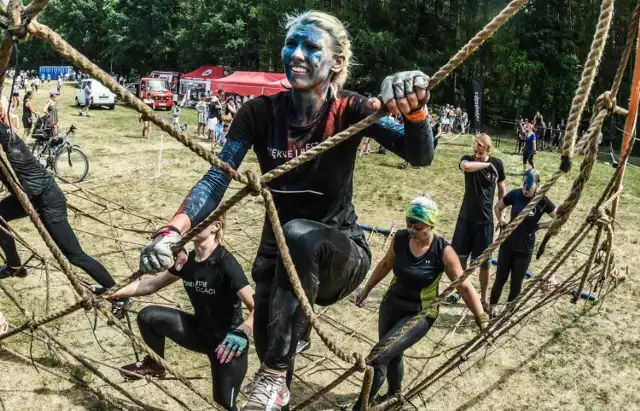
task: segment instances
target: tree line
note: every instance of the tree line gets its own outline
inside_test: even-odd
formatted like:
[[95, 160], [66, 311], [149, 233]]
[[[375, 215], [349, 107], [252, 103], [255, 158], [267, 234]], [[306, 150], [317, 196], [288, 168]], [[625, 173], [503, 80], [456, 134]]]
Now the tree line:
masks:
[[[50, 26], [72, 45], [106, 70], [133, 76], [145, 74], [155, 69], [189, 71], [205, 64], [222, 65], [232, 71], [239, 70], [282, 71], [280, 52], [284, 37], [283, 23], [287, 13], [315, 9], [331, 12], [347, 24], [352, 39], [356, 64], [347, 88], [364, 93], [375, 93], [385, 75], [402, 70], [419, 69], [431, 75], [507, 4], [508, 0], [53, 0], [40, 17], [41, 22]], [[554, 124], [566, 117], [592, 40], [601, 2], [593, 0], [536, 0], [531, 2], [431, 94], [434, 101], [470, 106], [468, 91], [473, 78], [481, 84], [484, 92], [484, 118], [498, 124], [499, 120], [512, 121], [521, 117], [531, 118], [538, 109]], [[635, 1], [619, 0], [616, 5], [609, 46], [606, 50], [594, 91], [600, 93], [610, 87], [625, 41]], [[23, 67], [35, 69], [41, 65], [66, 64], [51, 47], [38, 41], [30, 41], [20, 48]], [[623, 105], [628, 101], [630, 72], [625, 77], [619, 102]]]

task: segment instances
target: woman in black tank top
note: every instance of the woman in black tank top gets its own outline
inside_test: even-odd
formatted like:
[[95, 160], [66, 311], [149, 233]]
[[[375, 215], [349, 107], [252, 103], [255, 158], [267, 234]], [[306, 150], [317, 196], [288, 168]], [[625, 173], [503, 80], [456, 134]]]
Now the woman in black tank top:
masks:
[[[445, 239], [433, 233], [437, 215], [437, 206], [431, 199], [424, 195], [413, 200], [406, 212], [407, 229], [398, 231], [384, 258], [379, 263], [363, 289], [356, 298], [356, 304], [361, 308], [372, 289], [393, 270], [394, 278], [382, 301], [379, 312], [379, 342], [376, 347], [385, 346], [390, 338], [409, 321], [422, 311], [438, 295], [438, 287], [443, 271], [452, 282], [464, 273], [456, 253]], [[403, 374], [403, 352], [415, 344], [424, 337], [434, 323], [438, 315], [438, 306], [427, 309], [426, 315], [414, 326], [380, 353], [370, 365], [375, 369], [369, 404], [383, 385], [386, 376], [389, 389], [387, 394], [375, 402], [384, 401], [390, 397], [401, 393]], [[488, 323], [489, 317], [483, 310], [478, 294], [469, 282], [465, 280], [458, 287], [458, 291], [475, 317], [477, 325], [483, 330]], [[358, 410], [362, 409], [363, 398], [359, 398], [353, 409]]]

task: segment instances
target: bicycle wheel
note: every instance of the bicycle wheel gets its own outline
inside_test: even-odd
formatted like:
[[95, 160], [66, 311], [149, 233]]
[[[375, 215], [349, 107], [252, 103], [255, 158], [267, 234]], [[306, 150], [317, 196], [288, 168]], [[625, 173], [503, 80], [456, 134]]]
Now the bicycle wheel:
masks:
[[76, 183], [83, 181], [86, 177], [88, 173], [89, 164], [86, 156], [78, 147], [67, 146], [60, 149], [55, 156], [54, 161], [54, 172], [63, 179], [69, 182]]

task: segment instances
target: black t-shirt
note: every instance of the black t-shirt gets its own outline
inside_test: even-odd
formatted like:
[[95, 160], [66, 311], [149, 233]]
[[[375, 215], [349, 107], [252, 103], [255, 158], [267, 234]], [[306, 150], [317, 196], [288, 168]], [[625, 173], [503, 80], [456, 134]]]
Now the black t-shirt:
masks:
[[211, 119], [216, 118], [220, 119], [220, 115], [219, 110], [216, 103], [209, 103], [208, 106], [208, 118]]
[[195, 250], [189, 253], [188, 260], [180, 271], [171, 268], [169, 272], [183, 279], [183, 284], [192, 305], [201, 330], [205, 334], [217, 336], [237, 327], [243, 322], [241, 299], [237, 296], [237, 292], [249, 284], [248, 280], [241, 267], [233, 255], [226, 250], [222, 245], [218, 246], [206, 260], [199, 262], [195, 261]]
[[[395, 261], [393, 267], [394, 278], [389, 289], [388, 293], [396, 297], [396, 301], [401, 302], [404, 308], [411, 309], [415, 308], [420, 310], [437, 296], [439, 282], [445, 267], [444, 262], [444, 250], [450, 244], [440, 236], [434, 235], [430, 249], [423, 255], [418, 257], [414, 256], [409, 247], [410, 236], [407, 230], [399, 230], [394, 237], [394, 245]], [[430, 314], [437, 315], [437, 309]]]
[[[294, 125], [289, 117], [294, 111], [289, 91], [270, 96], [262, 96], [249, 101], [241, 107], [230, 127], [228, 138], [249, 147], [253, 145], [262, 173], [268, 172], [321, 143], [325, 140], [361, 120], [373, 112], [367, 105], [367, 99], [363, 96], [342, 90], [337, 97], [329, 97], [313, 123], [303, 127]], [[269, 183], [282, 223], [298, 218], [320, 222], [345, 231], [349, 231], [348, 235], [358, 243], [366, 247], [363, 233], [356, 223], [357, 219], [352, 201], [353, 189], [353, 176], [356, 154], [362, 137], [360, 133]], [[406, 148], [407, 141], [418, 142], [430, 137], [431, 130], [426, 121], [418, 123], [407, 122], [404, 127], [386, 117], [366, 129], [363, 133], [375, 139], [391, 151], [404, 158], [424, 155]]]
[[[14, 133], [12, 137], [7, 126], [0, 123], [0, 143], [21, 185], [30, 199], [41, 194], [55, 183], [53, 178], [35, 158], [22, 140]], [[10, 192], [14, 194], [9, 183], [1, 172], [0, 179]]]
[[[516, 251], [529, 253], [533, 251], [535, 244], [535, 234], [538, 228], [538, 222], [545, 213], [549, 214], [557, 207], [545, 196], [535, 207], [523, 221], [512, 233], [505, 241], [502, 245], [507, 246]], [[511, 221], [523, 210], [533, 197], [526, 197], [521, 189], [514, 189], [507, 194], [503, 199], [504, 204], [511, 207]]]
[[[494, 166], [495, 170], [490, 166], [475, 172], [465, 172], [465, 191], [459, 215], [459, 219], [463, 219], [473, 221], [479, 223], [489, 223], [493, 222], [493, 215], [492, 208], [496, 185], [505, 180], [504, 168], [501, 160], [490, 156], [488, 161]], [[465, 155], [461, 158], [459, 167], [461, 168], [462, 161], [476, 162], [475, 157], [471, 155]]]

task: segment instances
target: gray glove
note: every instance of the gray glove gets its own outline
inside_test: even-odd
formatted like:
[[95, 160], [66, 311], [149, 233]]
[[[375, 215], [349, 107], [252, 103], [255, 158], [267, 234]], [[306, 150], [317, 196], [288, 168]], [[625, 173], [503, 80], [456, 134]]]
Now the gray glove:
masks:
[[[416, 93], [420, 90], [426, 90], [429, 84], [429, 76], [420, 71], [404, 71], [386, 77], [382, 83], [380, 99], [385, 105], [392, 99], [401, 99], [405, 98], [412, 93]], [[424, 106], [426, 102], [423, 98], [420, 107]]]
[[143, 248], [140, 257], [140, 269], [144, 274], [163, 267], [167, 268], [172, 266], [174, 262], [174, 254], [172, 249], [181, 239], [181, 233], [174, 227], [170, 226], [166, 226], [157, 231], [152, 237], [152, 242]]

